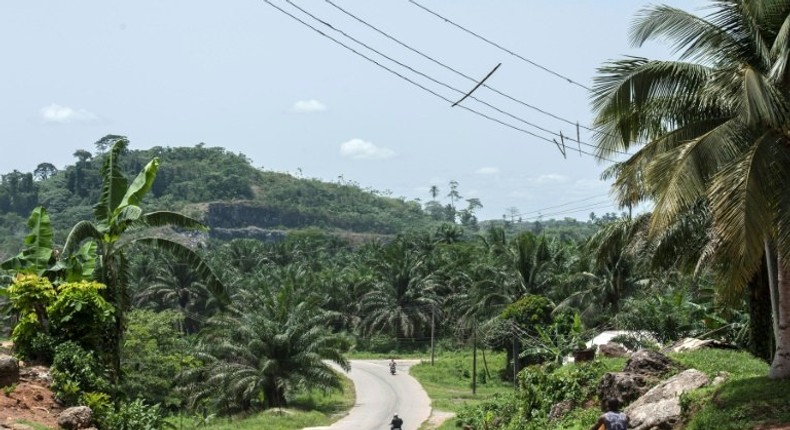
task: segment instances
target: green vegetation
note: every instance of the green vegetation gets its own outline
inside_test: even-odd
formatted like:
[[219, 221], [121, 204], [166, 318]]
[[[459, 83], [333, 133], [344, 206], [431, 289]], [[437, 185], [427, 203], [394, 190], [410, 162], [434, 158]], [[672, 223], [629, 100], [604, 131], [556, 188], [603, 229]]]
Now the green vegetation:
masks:
[[[462, 407], [471, 401], [475, 402], [491, 398], [495, 396], [513, 392], [513, 384], [503, 381], [500, 375], [508, 370], [505, 367], [505, 354], [497, 353], [478, 351], [477, 378], [476, 393], [472, 394], [472, 375], [473, 359], [471, 351], [467, 350], [462, 352], [444, 352], [435, 357], [434, 366], [424, 360], [419, 364], [411, 367], [409, 373], [417, 379], [425, 389], [432, 401], [432, 407], [441, 411], [457, 412]], [[484, 353], [488, 367], [482, 363]]]
[[[587, 429], [600, 415], [595, 389], [603, 373], [623, 370], [625, 359], [598, 359], [591, 363], [562, 365], [547, 364], [527, 367], [519, 375], [519, 390], [487, 397], [481, 396], [463, 404], [461, 408], [459, 403], [442, 403], [450, 409], [458, 412], [457, 424], [473, 428], [502, 429]], [[759, 425], [786, 423], [790, 420], [788, 381], [772, 381], [765, 376], [768, 367], [766, 363], [742, 351], [703, 349], [671, 356], [685, 368], [696, 368], [712, 377], [725, 374], [726, 380], [719, 385], [706, 387], [683, 395], [681, 401], [686, 429], [749, 429]], [[458, 375], [428, 371], [432, 398], [451, 395], [452, 391], [446, 390], [443, 394], [438, 387], [450, 387], [459, 382]], [[573, 408], [559, 420], [548, 420], [548, 414], [552, 406], [562, 401], [570, 401]], [[420, 373], [414, 372], [422, 382], [426, 378]], [[443, 428], [454, 428], [456, 424], [446, 424]], [[424, 372], [425, 364], [417, 368]]]
[[[487, 429], [585, 428], [597, 414], [592, 388], [601, 374], [622, 364], [604, 360], [585, 365], [557, 366], [561, 359], [604, 326], [641, 331], [664, 344], [686, 336], [714, 338], [747, 352], [703, 352], [678, 356], [678, 360], [708, 372], [730, 371], [728, 382], [685, 395], [682, 402], [691, 428], [741, 428], [788, 419], [786, 381], [790, 375], [790, 295], [778, 293], [790, 289], [790, 207], [786, 200], [790, 163], [789, 3], [784, 0], [717, 2], [705, 20], [674, 8], [654, 6], [642, 12], [632, 30], [636, 45], [656, 38], [670, 41], [682, 61], [654, 61], [632, 57], [602, 65], [592, 93], [599, 154], [607, 159], [641, 144], [633, 156], [606, 169], [622, 209], [652, 201], [653, 213], [594, 216], [584, 223], [574, 220], [521, 222], [514, 207], [501, 221], [477, 222], [478, 198], [464, 200], [458, 182], [450, 181], [448, 190], [430, 187], [431, 200], [423, 205], [342, 180], [332, 184], [254, 168], [243, 155], [203, 146], [129, 151], [125, 137], [109, 135], [96, 142], [97, 154], [78, 149], [75, 164], [60, 171], [45, 161], [32, 173], [10, 172], [0, 179], [0, 283], [16, 354], [29, 361], [53, 364], [54, 390], [63, 402], [93, 405], [100, 428], [158, 428], [166, 415], [185, 416], [194, 421], [241, 416], [271, 425], [273, 411], [301, 404], [314, 411], [280, 416], [327, 422], [320, 402], [299, 400], [312, 390], [335, 390], [341, 382], [322, 360], [345, 364], [350, 350], [395, 356], [427, 350], [434, 341], [447, 351], [479, 346], [482, 366], [472, 376], [467, 354], [443, 358], [433, 369], [414, 368], [438, 406], [457, 411], [462, 424]], [[562, 400], [574, 405], [570, 414], [549, 423], [548, 408]], [[470, 397], [470, 377], [476, 378], [480, 392]]]

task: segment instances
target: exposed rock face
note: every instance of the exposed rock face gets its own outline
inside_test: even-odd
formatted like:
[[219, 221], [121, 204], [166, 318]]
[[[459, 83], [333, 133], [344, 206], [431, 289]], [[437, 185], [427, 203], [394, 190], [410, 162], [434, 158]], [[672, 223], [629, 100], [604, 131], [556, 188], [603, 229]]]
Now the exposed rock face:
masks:
[[654, 378], [644, 375], [626, 372], [617, 372], [615, 373], [606, 373], [600, 382], [597, 390], [599, 399], [617, 398], [622, 404], [627, 404], [637, 399], [648, 391], [651, 385], [656, 382]]
[[249, 226], [242, 228], [211, 228], [211, 237], [219, 239], [228, 240], [239, 238], [248, 239], [254, 239], [269, 243], [274, 243], [283, 241], [287, 235], [284, 231], [263, 229], [255, 226]]
[[59, 414], [58, 419], [58, 425], [63, 429], [70, 430], [87, 429], [91, 426], [92, 416], [92, 410], [88, 407], [84, 406], [70, 407]]
[[633, 353], [631, 357], [625, 365], [624, 372], [634, 373], [646, 375], [660, 375], [666, 373], [676, 366], [668, 357], [660, 353], [654, 351], [642, 349]]
[[618, 343], [609, 342], [598, 346], [598, 352], [602, 355], [608, 357], [625, 357], [629, 355], [628, 350], [622, 345]]
[[17, 359], [8, 355], [0, 355], [0, 387], [13, 385], [19, 381], [19, 363]]
[[629, 418], [630, 428], [635, 430], [672, 429], [681, 419], [680, 394], [705, 386], [709, 383], [709, 378], [703, 373], [694, 369], [689, 369], [657, 385], [627, 407], [625, 411]]

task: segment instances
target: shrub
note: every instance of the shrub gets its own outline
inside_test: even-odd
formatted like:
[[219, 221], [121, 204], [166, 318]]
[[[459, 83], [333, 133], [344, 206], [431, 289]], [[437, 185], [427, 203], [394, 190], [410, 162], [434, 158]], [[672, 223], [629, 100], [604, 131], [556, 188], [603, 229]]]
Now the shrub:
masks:
[[158, 404], [151, 406], [146, 405], [140, 398], [133, 401], [119, 404], [116, 410], [112, 411], [102, 418], [103, 422], [98, 423], [102, 429], [123, 430], [159, 430], [165, 428], [176, 428], [171, 424], [166, 422]]
[[107, 392], [109, 388], [109, 381], [107, 377], [106, 370], [96, 358], [93, 352], [87, 351], [74, 342], [68, 341], [55, 348], [55, 353], [51, 372], [53, 381], [52, 389], [58, 399], [68, 405], [75, 405], [84, 392]]
[[105, 285], [97, 282], [81, 281], [62, 284], [59, 288], [57, 299], [46, 309], [52, 322], [52, 332], [57, 338], [73, 341], [90, 350], [98, 350], [103, 342], [108, 329], [113, 320], [114, 307], [101, 296], [101, 291], [107, 289]]

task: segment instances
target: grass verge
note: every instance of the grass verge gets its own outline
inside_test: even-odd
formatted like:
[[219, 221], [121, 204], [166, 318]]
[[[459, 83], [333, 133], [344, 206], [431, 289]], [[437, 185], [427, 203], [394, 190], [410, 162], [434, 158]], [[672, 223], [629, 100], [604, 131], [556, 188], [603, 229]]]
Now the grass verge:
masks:
[[268, 430], [293, 430], [302, 429], [306, 427], [327, 426], [344, 416], [355, 403], [355, 394], [353, 383], [346, 376], [341, 374], [343, 387], [342, 392], [334, 391], [327, 393], [320, 391], [309, 391], [299, 394], [292, 399], [288, 409], [274, 409], [261, 412], [252, 416], [225, 418], [218, 418], [207, 424], [201, 419], [172, 417], [169, 421], [178, 430], [191, 430], [195, 429], [210, 430], [255, 430], [264, 428]]
[[[478, 350], [477, 377], [477, 386], [474, 395], [472, 391], [472, 379], [473, 357], [471, 350], [460, 352], [444, 352], [436, 356], [433, 367], [428, 360], [414, 366], [410, 370], [410, 374], [419, 381], [431, 399], [433, 408], [443, 411], [456, 413], [467, 404], [480, 402], [491, 399], [499, 395], [514, 392], [512, 383], [502, 382], [499, 375], [504, 371], [505, 361], [505, 354], [488, 352], [485, 353], [487, 369], [483, 362], [483, 353]], [[453, 420], [447, 420], [439, 429], [451, 429], [455, 428]]]

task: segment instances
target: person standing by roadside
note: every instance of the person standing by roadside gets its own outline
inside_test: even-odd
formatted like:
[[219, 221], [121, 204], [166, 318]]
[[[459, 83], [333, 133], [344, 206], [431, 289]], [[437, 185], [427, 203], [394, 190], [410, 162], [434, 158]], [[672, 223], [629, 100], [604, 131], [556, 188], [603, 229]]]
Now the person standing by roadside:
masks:
[[609, 398], [602, 404], [605, 413], [600, 416], [597, 422], [588, 430], [628, 430], [628, 418], [626, 414], [619, 411], [620, 404], [617, 398]]

